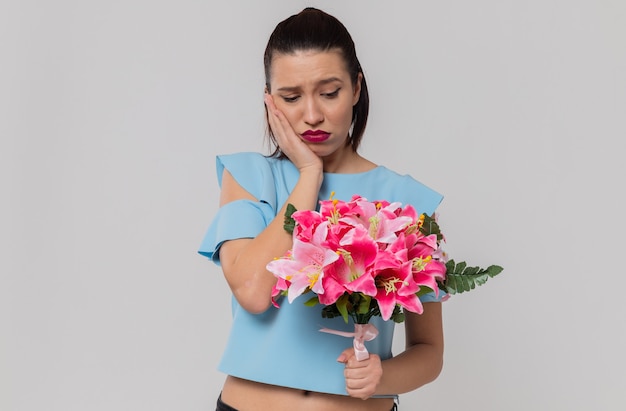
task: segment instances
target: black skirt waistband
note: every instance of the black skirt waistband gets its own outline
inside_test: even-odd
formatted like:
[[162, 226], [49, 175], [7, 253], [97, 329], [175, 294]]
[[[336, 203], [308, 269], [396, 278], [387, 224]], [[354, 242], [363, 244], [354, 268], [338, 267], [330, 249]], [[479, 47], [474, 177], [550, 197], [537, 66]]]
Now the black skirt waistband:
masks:
[[[217, 404], [216, 411], [240, 411], [223, 402], [221, 398], [221, 392], [217, 400]], [[393, 406], [390, 411], [396, 411], [398, 410], [397, 405], [395, 402]]]
[[238, 410], [223, 402], [221, 398], [221, 392], [217, 400], [217, 404], [216, 411], [238, 411]]

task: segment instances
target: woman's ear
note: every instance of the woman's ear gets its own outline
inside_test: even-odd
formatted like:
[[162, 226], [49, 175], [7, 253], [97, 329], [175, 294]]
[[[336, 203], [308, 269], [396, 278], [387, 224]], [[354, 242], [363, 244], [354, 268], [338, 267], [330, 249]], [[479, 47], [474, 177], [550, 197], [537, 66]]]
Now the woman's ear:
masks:
[[357, 104], [360, 98], [361, 84], [363, 76], [361, 72], [359, 72], [358, 75], [354, 88], [353, 101], [353, 106]]

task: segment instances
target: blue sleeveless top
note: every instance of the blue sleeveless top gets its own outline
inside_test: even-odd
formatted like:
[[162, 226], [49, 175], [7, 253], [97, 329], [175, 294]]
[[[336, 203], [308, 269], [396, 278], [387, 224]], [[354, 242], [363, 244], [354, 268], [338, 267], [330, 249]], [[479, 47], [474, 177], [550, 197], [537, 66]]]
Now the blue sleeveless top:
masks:
[[[321, 306], [309, 307], [304, 305], [307, 296], [298, 298], [290, 304], [286, 299], [279, 300], [280, 308], [271, 307], [262, 314], [250, 314], [232, 297], [232, 324], [229, 339], [218, 369], [226, 374], [263, 383], [325, 393], [346, 395], [343, 364], [336, 361], [341, 352], [353, 344], [350, 338], [319, 332], [322, 327], [351, 332], [355, 329], [351, 319], [347, 325], [342, 318], [326, 319], [321, 316]], [[254, 238], [276, 217], [298, 179], [300, 173], [289, 160], [266, 157], [258, 153], [245, 152], [217, 157], [217, 174], [220, 185], [224, 168], [228, 170], [239, 184], [260, 201], [239, 200], [226, 204], [219, 209], [208, 229], [198, 252], [219, 265], [219, 247], [224, 241], [242, 238]], [[369, 171], [353, 174], [324, 173], [324, 179], [319, 195], [319, 200], [327, 200], [334, 190], [336, 199], [349, 201], [355, 193], [371, 201], [384, 200], [413, 205], [419, 213], [432, 214], [442, 199], [441, 195], [407, 175], [400, 175], [381, 165]], [[384, 321], [379, 317], [373, 317], [371, 321], [380, 332], [374, 340], [365, 343], [369, 352], [378, 354], [383, 360], [390, 358], [394, 327], [394, 321]], [[422, 302], [439, 301], [432, 292], [421, 297]], [[439, 300], [445, 294], [440, 291]]]

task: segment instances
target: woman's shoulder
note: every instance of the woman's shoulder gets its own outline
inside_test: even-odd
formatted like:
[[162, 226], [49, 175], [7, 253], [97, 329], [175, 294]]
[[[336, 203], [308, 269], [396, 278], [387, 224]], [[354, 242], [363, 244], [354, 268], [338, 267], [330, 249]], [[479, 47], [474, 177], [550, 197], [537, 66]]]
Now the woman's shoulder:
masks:
[[267, 163], [267, 158], [263, 154], [256, 152], [235, 152], [233, 153], [229, 153], [219, 154], [216, 156], [218, 164], [221, 163], [224, 165], [233, 165], [260, 164]]
[[257, 199], [274, 204], [276, 201], [277, 190], [281, 191], [283, 186], [290, 187], [294, 184], [297, 179], [297, 170], [289, 160], [275, 157], [267, 156], [257, 152], [235, 152], [237, 153], [221, 154], [216, 156], [216, 165], [218, 180], [221, 184], [222, 177], [224, 170], [227, 170], [240, 185]]
[[265, 155], [261, 153], [249, 151], [250, 152], [239, 152], [219, 154], [216, 156], [217, 160], [218, 166], [232, 166], [236, 167], [240, 166], [249, 167], [284, 167], [291, 163], [286, 159]]
[[385, 181], [392, 187], [402, 203], [414, 205], [419, 211], [432, 214], [443, 199], [443, 195], [433, 188], [409, 174], [403, 174], [381, 165], [376, 168], [380, 178]]

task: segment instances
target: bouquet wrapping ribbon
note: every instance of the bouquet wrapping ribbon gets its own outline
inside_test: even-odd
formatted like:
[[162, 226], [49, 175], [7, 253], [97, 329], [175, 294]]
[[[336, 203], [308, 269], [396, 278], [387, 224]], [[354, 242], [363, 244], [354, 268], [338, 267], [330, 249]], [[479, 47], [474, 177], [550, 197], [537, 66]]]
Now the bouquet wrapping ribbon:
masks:
[[371, 324], [355, 324], [355, 332], [348, 332], [325, 328], [320, 329], [319, 331], [345, 337], [353, 337], [353, 346], [355, 351], [355, 355], [358, 361], [361, 361], [369, 358], [369, 354], [365, 346], [364, 342], [373, 340], [378, 334], [377, 328]]

